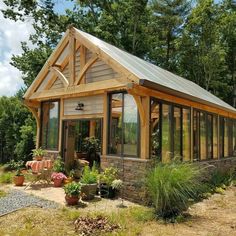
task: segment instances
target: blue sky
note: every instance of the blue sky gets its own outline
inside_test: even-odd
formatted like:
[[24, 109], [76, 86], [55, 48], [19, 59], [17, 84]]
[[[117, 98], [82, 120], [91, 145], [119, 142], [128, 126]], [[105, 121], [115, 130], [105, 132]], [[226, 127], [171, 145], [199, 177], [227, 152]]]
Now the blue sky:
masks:
[[[24, 86], [21, 73], [17, 69], [10, 65], [12, 55], [19, 55], [22, 53], [21, 44], [20, 42], [24, 41], [28, 41], [30, 34], [34, 32], [34, 30], [32, 26], [32, 22], [30, 20], [23, 22], [15, 22], [4, 18], [0, 11], [0, 96], [4, 95], [9, 96], [13, 95], [23, 86]], [[59, 13], [64, 13], [65, 9], [68, 8], [72, 9], [73, 5], [73, 2], [64, 0], [54, 0], [55, 4], [55, 11]], [[0, 10], [5, 9], [6, 7], [2, 0], [0, 0]], [[29, 44], [30, 48], [33, 46]]]

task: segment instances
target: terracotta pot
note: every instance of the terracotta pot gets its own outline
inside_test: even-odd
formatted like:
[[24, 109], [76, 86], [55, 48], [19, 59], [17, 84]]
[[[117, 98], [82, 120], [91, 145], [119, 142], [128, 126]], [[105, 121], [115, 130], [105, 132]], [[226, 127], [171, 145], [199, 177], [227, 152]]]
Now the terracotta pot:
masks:
[[71, 196], [67, 195], [66, 194], [65, 199], [68, 205], [77, 205], [78, 204], [79, 196]]
[[43, 156], [37, 156], [34, 158], [38, 161], [42, 161], [43, 160]]
[[96, 183], [94, 184], [82, 184], [81, 186], [81, 190], [82, 200], [92, 200], [95, 196], [97, 188], [97, 184]]
[[54, 184], [54, 187], [61, 187], [62, 185], [63, 179], [55, 179], [53, 180]]
[[24, 181], [25, 179], [23, 175], [21, 176], [14, 176], [13, 179], [15, 186], [23, 186]]

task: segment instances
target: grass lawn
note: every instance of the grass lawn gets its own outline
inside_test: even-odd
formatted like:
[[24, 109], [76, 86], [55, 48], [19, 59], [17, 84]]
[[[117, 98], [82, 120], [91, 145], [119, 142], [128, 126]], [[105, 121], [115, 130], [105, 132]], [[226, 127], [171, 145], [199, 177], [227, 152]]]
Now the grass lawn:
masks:
[[236, 187], [230, 187], [222, 194], [214, 194], [209, 198], [193, 205], [188, 213], [191, 214], [186, 218], [179, 218], [179, 223], [168, 223], [155, 219], [153, 212], [150, 208], [142, 207], [132, 207], [120, 209], [115, 212], [94, 211], [92, 212], [80, 211], [80, 209], [66, 208], [55, 210], [47, 210], [36, 208], [27, 208], [5, 216], [0, 218], [0, 235], [29, 236], [44, 236], [48, 235], [52, 236], [75, 235], [79, 234], [75, 232], [73, 223], [77, 217], [82, 216], [94, 217], [97, 215], [106, 215], [111, 221], [120, 225], [121, 229], [115, 232], [106, 234], [102, 233], [101, 235], [141, 235], [145, 236], [178, 235], [203, 235], [207, 236], [220, 235], [228, 236], [235, 235], [236, 229]]

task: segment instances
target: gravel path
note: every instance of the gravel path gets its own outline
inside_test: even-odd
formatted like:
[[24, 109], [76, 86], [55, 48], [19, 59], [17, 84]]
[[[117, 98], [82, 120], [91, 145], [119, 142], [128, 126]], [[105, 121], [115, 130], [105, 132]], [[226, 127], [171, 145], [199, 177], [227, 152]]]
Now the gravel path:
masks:
[[6, 214], [19, 209], [31, 206], [37, 206], [43, 208], [57, 208], [60, 206], [57, 203], [39, 198], [40, 197], [33, 196], [18, 190], [12, 190], [4, 197], [0, 198], [0, 217]]

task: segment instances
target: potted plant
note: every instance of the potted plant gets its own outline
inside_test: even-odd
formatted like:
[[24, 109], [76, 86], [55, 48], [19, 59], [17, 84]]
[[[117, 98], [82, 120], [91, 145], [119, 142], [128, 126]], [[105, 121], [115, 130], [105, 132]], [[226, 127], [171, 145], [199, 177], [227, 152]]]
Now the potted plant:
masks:
[[103, 173], [99, 175], [100, 189], [101, 197], [106, 198], [114, 198], [116, 194], [117, 190], [121, 187], [118, 185], [122, 185], [123, 182], [122, 181], [118, 179], [118, 169], [113, 167], [108, 167], [110, 168], [106, 168]]
[[54, 187], [61, 187], [64, 180], [67, 178], [63, 173], [59, 172], [60, 173], [56, 172], [53, 172], [51, 176], [51, 180], [52, 179], [54, 183]]
[[40, 161], [44, 158], [43, 157], [46, 153], [45, 149], [44, 151], [41, 147], [37, 149], [33, 149], [32, 152], [33, 157], [38, 161]]
[[61, 172], [65, 172], [65, 168], [64, 163], [62, 160], [61, 156], [57, 156], [57, 157], [53, 164], [53, 171], [55, 172], [59, 172], [57, 173]]
[[67, 184], [64, 187], [65, 195], [66, 193], [65, 199], [68, 205], [76, 205], [78, 202], [81, 190], [81, 185], [80, 183], [72, 182]]
[[13, 181], [16, 187], [17, 186], [23, 186], [24, 181], [25, 179], [23, 174], [22, 173], [20, 167], [19, 170], [18, 168], [14, 177], [13, 176]]
[[64, 178], [64, 184], [67, 184], [73, 182], [75, 174], [75, 170], [73, 168], [69, 173], [69, 178], [68, 176], [65, 180]]
[[87, 153], [87, 158], [85, 159], [89, 162], [89, 166], [92, 167], [94, 163], [99, 164], [100, 162], [100, 156], [99, 158], [98, 152], [100, 152], [101, 146], [100, 140], [93, 136], [91, 137], [87, 137], [83, 140], [82, 147], [83, 151]]
[[96, 193], [97, 187], [98, 171], [95, 166], [94, 164], [91, 170], [89, 166], [85, 166], [84, 169], [80, 182], [81, 183], [81, 187], [82, 199], [85, 200], [92, 200], [94, 197]]

